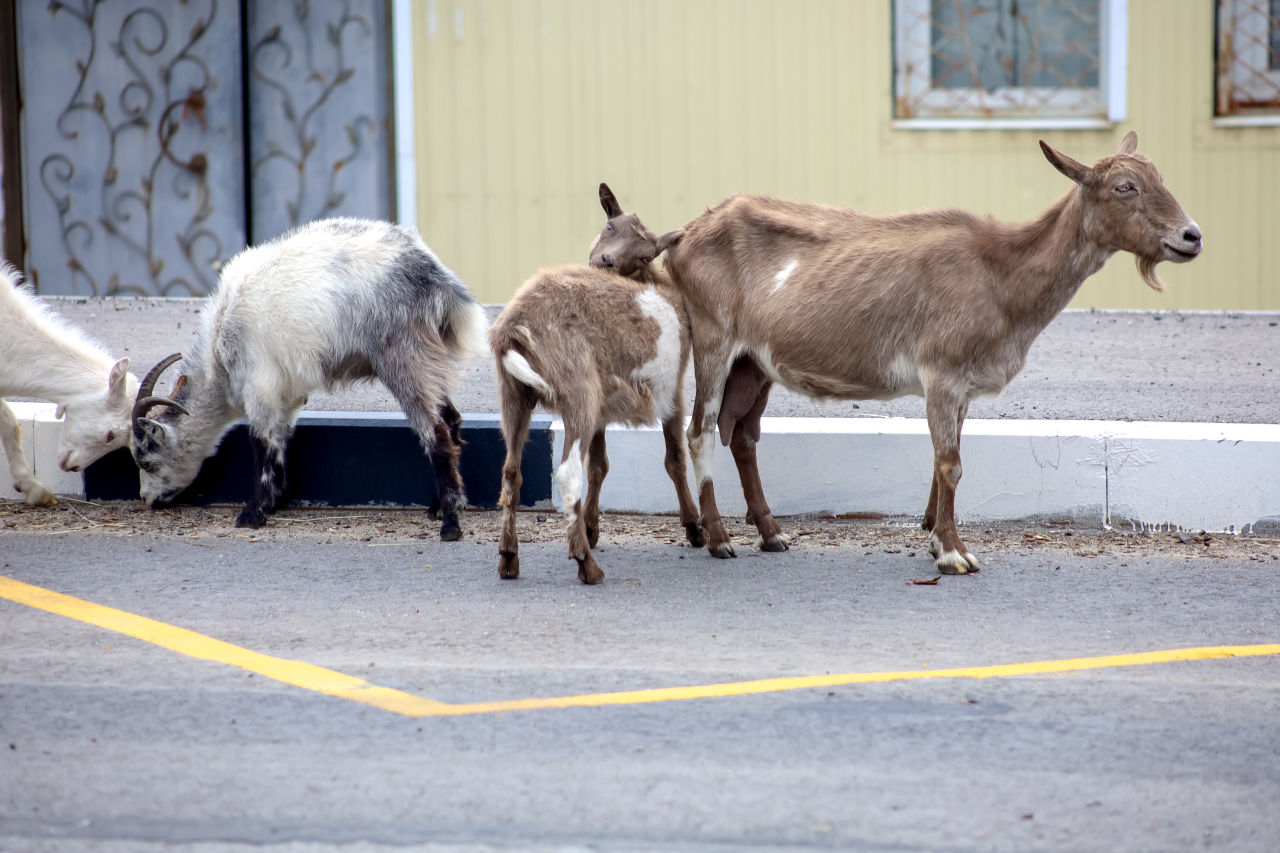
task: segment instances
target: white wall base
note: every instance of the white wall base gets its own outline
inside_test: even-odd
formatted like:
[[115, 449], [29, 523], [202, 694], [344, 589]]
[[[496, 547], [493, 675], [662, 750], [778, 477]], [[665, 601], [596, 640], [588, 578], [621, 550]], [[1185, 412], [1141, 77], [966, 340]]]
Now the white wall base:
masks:
[[[1215, 531], [1241, 530], [1258, 521], [1280, 519], [1280, 425], [971, 420], [965, 423], [962, 441], [963, 477], [957, 495], [957, 518], [963, 521], [1010, 520], [1049, 516], [1081, 517], [1117, 525], [1167, 526]], [[893, 516], [921, 516], [932, 480], [932, 447], [925, 420], [916, 419], [763, 418], [758, 457], [766, 495], [775, 514], [875, 512]], [[664, 446], [660, 428], [618, 428], [606, 431], [611, 470], [602, 490], [601, 507], [606, 510], [672, 514], [678, 510], [674, 489], [663, 467]], [[714, 467], [719, 508], [724, 515], [744, 515], [746, 510], [731, 453], [717, 442]], [[563, 424], [554, 422], [554, 465], [563, 453]], [[559, 491], [553, 483], [553, 500], [561, 507]]]
[[[61, 470], [58, 464], [57, 449], [63, 422], [54, 418], [56, 405], [49, 403], [11, 403], [7, 403], [14, 411], [22, 431], [24, 452], [36, 478], [57, 495], [84, 497], [83, 476], [79, 473], [68, 473]], [[8, 501], [22, 501], [26, 498], [13, 487], [7, 458], [0, 448], [0, 499]]]

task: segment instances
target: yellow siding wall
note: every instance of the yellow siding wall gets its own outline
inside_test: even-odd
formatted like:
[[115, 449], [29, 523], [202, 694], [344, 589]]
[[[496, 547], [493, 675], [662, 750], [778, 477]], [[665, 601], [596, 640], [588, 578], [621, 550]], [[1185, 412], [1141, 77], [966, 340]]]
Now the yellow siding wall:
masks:
[[1128, 255], [1119, 255], [1080, 292], [1075, 307], [1280, 310], [1280, 276], [1273, 261], [1280, 241], [1280, 128], [1213, 128], [1213, 0], [1130, 0], [1129, 121], [1108, 131], [904, 131], [891, 128], [891, 0], [428, 0], [414, 9], [419, 228], [433, 249], [487, 302], [502, 302], [539, 266], [585, 261], [589, 244], [604, 222], [595, 190], [602, 179], [655, 231], [674, 229], [732, 192], [766, 193], [884, 212], [953, 205], [1011, 220], [1030, 219], [1069, 188], [1038, 150], [1038, 137], [1085, 163], [1107, 155], [1132, 128], [1171, 189], [1205, 233], [1206, 254], [1192, 265], [1160, 267], [1170, 290], [1162, 297], [1143, 286]]

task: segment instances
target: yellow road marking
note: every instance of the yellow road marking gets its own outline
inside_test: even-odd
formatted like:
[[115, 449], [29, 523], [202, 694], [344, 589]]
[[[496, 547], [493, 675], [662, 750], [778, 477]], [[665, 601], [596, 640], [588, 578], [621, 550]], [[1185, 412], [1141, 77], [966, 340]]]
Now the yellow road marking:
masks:
[[648, 703], [746, 695], [856, 684], [939, 678], [993, 678], [1223, 658], [1280, 655], [1280, 644], [1266, 644], [1191, 648], [1118, 655], [939, 670], [843, 674], [769, 679], [752, 681], [571, 696], [458, 704], [449, 704], [370, 684], [362, 679], [308, 664], [261, 654], [181, 628], [86, 601], [0, 576], [0, 597], [130, 636], [194, 658], [229, 664], [293, 686], [357, 702], [410, 717], [455, 716], [513, 711]]

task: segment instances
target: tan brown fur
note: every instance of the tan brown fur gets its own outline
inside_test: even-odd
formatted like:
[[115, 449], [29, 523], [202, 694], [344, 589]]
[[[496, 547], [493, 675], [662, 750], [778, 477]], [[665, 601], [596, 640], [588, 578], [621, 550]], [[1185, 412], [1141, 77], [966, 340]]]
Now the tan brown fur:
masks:
[[1202, 248], [1199, 228], [1185, 215], [1149, 159], [1136, 153], [1136, 134], [1128, 134], [1116, 154], [1087, 167], [1041, 143], [1045, 156], [1077, 185], [1033, 222], [1012, 226], [956, 209], [878, 216], [835, 207], [756, 196], [734, 196], [686, 225], [683, 239], [667, 253], [667, 265], [690, 313], [697, 389], [689, 437], [709, 550], [718, 556], [734, 555], [716, 509], [710, 472], [711, 432], [734, 423], [731, 441], [751, 514], [766, 547], [782, 551], [786, 542], [762, 497], [747, 409], [754, 388], [757, 417], [773, 381], [816, 398], [889, 399], [908, 394], [924, 395], [935, 452], [935, 474], [923, 525], [932, 531], [939, 570], [961, 572], [978, 568], [956, 533], [953, 512], [954, 491], [960, 477], [959, 436], [970, 399], [997, 394], [1021, 369], [1033, 340], [1116, 250], [1135, 253], [1143, 279], [1157, 291], [1164, 287], [1153, 271], [1158, 261], [1191, 261]]
[[[675, 485], [688, 538], [698, 548], [703, 544], [697, 525], [697, 513], [687, 481], [683, 427], [685, 412], [683, 380], [690, 353], [689, 326], [682, 299], [654, 258], [660, 250], [658, 240], [647, 229], [633, 230], [630, 215], [610, 219], [629, 248], [640, 242], [640, 254], [622, 261], [626, 275], [579, 265], [541, 270], [519, 289], [488, 333], [496, 359], [504, 438], [508, 448], [500, 501], [503, 512], [499, 570], [501, 578], [518, 578], [519, 564], [515, 511], [519, 503], [520, 461], [532, 410], [539, 404], [561, 416], [565, 426], [565, 447], [557, 477], [562, 479], [570, 556], [578, 562], [580, 581], [598, 584], [604, 577], [590, 550], [599, 542], [599, 491], [608, 469], [604, 430], [608, 424], [650, 425], [661, 421], [666, 441], [666, 468]], [[666, 346], [674, 344], [679, 356], [652, 368], [661, 351], [663, 325], [641, 305], [656, 305], [669, 322]], [[545, 387], [521, 379], [506, 363], [512, 351], [522, 357]], [[586, 470], [586, 493], [563, 487], [576, 463]]]

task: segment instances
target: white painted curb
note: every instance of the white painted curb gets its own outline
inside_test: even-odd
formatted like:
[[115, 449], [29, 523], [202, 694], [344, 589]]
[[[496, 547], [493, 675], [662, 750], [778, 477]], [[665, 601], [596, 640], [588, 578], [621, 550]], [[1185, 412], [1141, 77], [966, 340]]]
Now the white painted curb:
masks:
[[[962, 438], [963, 477], [957, 495], [957, 518], [963, 521], [1012, 520], [1050, 516], [1081, 518], [1117, 525], [1167, 526], [1210, 531], [1244, 530], [1258, 521], [1280, 519], [1280, 426], [1231, 424], [968, 420]], [[921, 516], [932, 480], [932, 448], [926, 421], [918, 419], [763, 418], [758, 460], [766, 494], [775, 515], [872, 512], [893, 516]], [[650, 513], [678, 512], [674, 489], [663, 468], [664, 444], [660, 428], [608, 428], [605, 439], [611, 468], [601, 493], [601, 509]], [[731, 453], [717, 442], [713, 467], [719, 508], [724, 515], [744, 515], [746, 510]], [[559, 464], [564, 444], [563, 423], [553, 422], [554, 464]], [[563, 508], [558, 485], [553, 482], [553, 502]]]
[[[68, 473], [61, 470], [58, 464], [57, 449], [63, 423], [55, 417], [56, 405], [49, 403], [26, 403], [10, 402], [21, 429], [23, 450], [36, 478], [55, 494], [83, 498], [84, 492], [83, 476], [79, 473]], [[20, 491], [14, 489], [7, 458], [0, 448], [0, 500], [26, 500]]]

